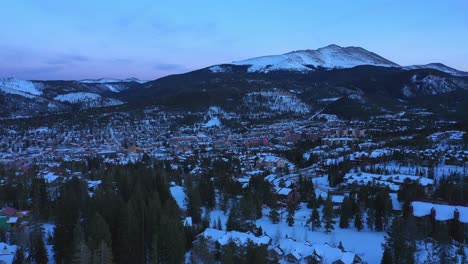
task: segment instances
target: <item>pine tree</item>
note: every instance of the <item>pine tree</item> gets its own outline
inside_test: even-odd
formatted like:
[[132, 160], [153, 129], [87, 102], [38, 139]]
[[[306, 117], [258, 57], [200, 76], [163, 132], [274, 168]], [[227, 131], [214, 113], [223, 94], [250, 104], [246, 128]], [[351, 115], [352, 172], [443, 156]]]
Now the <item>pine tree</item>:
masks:
[[18, 248], [15, 253], [12, 264], [21, 264], [26, 263], [26, 259], [24, 251], [22, 248], [23, 247], [18, 247]]
[[288, 206], [288, 212], [286, 220], [288, 224], [288, 226], [293, 226], [295, 221], [294, 219], [295, 211], [293, 206]]
[[347, 196], [346, 196], [343, 201], [341, 208], [340, 222], [339, 223], [340, 228], [348, 228], [349, 226], [349, 218], [351, 217], [352, 213], [352, 204], [350, 198]]
[[48, 256], [47, 252], [43, 238], [42, 232], [35, 231], [32, 233], [31, 244], [31, 252], [30, 257], [33, 262], [39, 264], [47, 264], [48, 262]]
[[106, 246], [110, 248], [112, 247], [112, 240], [111, 235], [108, 224], [107, 223], [103, 217], [99, 213], [95, 213], [93, 217], [90, 220], [88, 224], [88, 233], [87, 231], [88, 237], [89, 243], [88, 243], [91, 249], [95, 249], [101, 246], [101, 240], [103, 240], [104, 241]]
[[279, 213], [277, 209], [275, 208], [271, 208], [270, 212], [269, 213], [269, 217], [270, 221], [274, 224], [278, 223], [280, 219], [279, 218]]
[[188, 213], [192, 218], [193, 222], [197, 224], [201, 222], [201, 199], [199, 189], [196, 187], [190, 190], [188, 196], [189, 199], [188, 204]]
[[330, 233], [334, 228], [335, 221], [334, 220], [333, 204], [329, 195], [325, 202], [322, 212], [323, 212], [322, 221], [324, 224], [325, 231], [326, 233]]
[[340, 241], [338, 246], [337, 246], [342, 252], [346, 252], [346, 251], [341, 241]]
[[230, 210], [226, 224], [226, 230], [229, 231], [235, 230], [240, 231], [244, 231], [243, 229], [245, 225], [242, 222], [242, 218], [239, 211], [240, 211], [238, 207], [237, 203], [234, 202], [232, 207]]
[[359, 231], [361, 231], [363, 228], [362, 215], [359, 207], [358, 205], [356, 212], [354, 220], [354, 227]]
[[312, 226], [312, 230], [316, 230], [321, 228], [321, 224], [319, 212], [318, 212], [317, 208], [314, 208], [312, 212], [312, 220], [311, 224]]
[[203, 263], [210, 264], [215, 263], [214, 255], [216, 255], [209, 251], [206, 239], [202, 234], [193, 245], [192, 254], [192, 263]]
[[92, 256], [93, 262], [91, 263], [96, 264], [112, 264], [113, 262], [113, 258], [111, 249], [109, 247], [104, 240], [101, 240], [98, 247], [94, 250], [93, 257]]
[[367, 213], [367, 217], [366, 221], [368, 229], [372, 231], [374, 230], [375, 218], [374, 210], [370, 208], [368, 208]]
[[82, 241], [77, 245], [76, 244], [74, 255], [73, 253], [72, 263], [75, 264], [89, 264], [91, 260], [91, 253], [89, 249], [82, 239]]
[[388, 247], [384, 247], [384, 250], [381, 262], [381, 264], [392, 264], [394, 263], [393, 260], [391, 252], [389, 248]]
[[150, 264], [158, 264], [159, 262], [158, 245], [158, 233], [154, 233], [153, 237], [152, 238], [150, 257]]

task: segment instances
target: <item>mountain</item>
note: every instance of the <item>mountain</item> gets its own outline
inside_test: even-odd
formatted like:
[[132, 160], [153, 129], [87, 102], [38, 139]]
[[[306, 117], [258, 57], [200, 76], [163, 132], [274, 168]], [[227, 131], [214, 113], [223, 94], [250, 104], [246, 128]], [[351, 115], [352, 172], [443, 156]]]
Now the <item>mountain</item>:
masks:
[[447, 73], [451, 75], [458, 76], [468, 76], [468, 72], [459, 71], [459, 70], [452, 68], [441, 63], [432, 63], [428, 64], [422, 65], [417, 65], [407, 66], [403, 68], [406, 69], [410, 70], [415, 69], [432, 69]]
[[[272, 71], [295, 71], [308, 72], [316, 70], [318, 68], [328, 69], [345, 68], [350, 68], [362, 65], [369, 65], [389, 67], [399, 67], [399, 65], [376, 54], [359, 47], [341, 47], [337, 45], [331, 45], [315, 50], [303, 50], [290, 52], [285, 54], [260, 57], [245, 60], [231, 63], [234, 65], [248, 65], [248, 72], [261, 72], [266, 73]], [[223, 66], [218, 65], [210, 68], [213, 72], [218, 72], [223, 70]]]
[[123, 81], [119, 80], [114, 82], [102, 79], [91, 82], [71, 81], [34, 81], [22, 80], [14, 78], [0, 78], [0, 117], [32, 116], [50, 113], [69, 111], [92, 108], [112, 106], [124, 104], [124, 102], [116, 98], [116, 94], [126, 90], [134, 90], [140, 88], [141, 84], [135, 81]]
[[468, 77], [461, 72], [441, 64], [433, 64], [403, 67], [376, 54], [359, 47], [340, 47], [335, 44], [315, 50], [294, 51], [281, 55], [254, 58], [229, 64], [221, 64], [181, 74], [176, 74], [145, 82], [131, 78], [122, 80], [116, 79], [106, 79], [71, 81], [30, 81], [11, 79], [0, 80], [0, 117], [31, 116], [56, 112], [71, 111], [90, 108], [109, 107], [126, 104], [126, 109], [139, 109], [149, 106], [181, 110], [205, 110], [213, 106], [222, 106], [223, 110], [240, 114], [253, 119], [288, 115], [309, 115], [318, 111], [349, 119], [366, 118], [376, 115], [412, 109], [423, 109], [427, 111], [452, 117], [468, 111]]
[[131, 78], [121, 79], [106, 78], [94, 79], [89, 79], [81, 80], [78, 82], [85, 83], [99, 83], [103, 84], [108, 83], [119, 83], [134, 82], [142, 84], [140, 83], [144, 83], [147, 81], [139, 80], [138, 78], [130, 77]]

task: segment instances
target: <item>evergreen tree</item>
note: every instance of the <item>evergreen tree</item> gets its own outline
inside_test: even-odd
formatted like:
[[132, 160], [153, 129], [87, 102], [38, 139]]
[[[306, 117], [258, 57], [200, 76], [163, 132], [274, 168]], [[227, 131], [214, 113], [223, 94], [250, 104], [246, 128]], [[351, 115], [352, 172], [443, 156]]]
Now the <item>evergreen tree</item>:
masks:
[[15, 253], [12, 264], [22, 264], [26, 263], [26, 259], [24, 251], [22, 248], [23, 247], [18, 247], [18, 248]]
[[150, 264], [157, 264], [159, 259], [158, 248], [158, 234], [159, 233], [155, 232], [152, 239], [150, 256]]
[[323, 212], [322, 221], [324, 224], [325, 231], [326, 233], [330, 233], [334, 228], [335, 221], [334, 220], [333, 204], [330, 196], [329, 195], [324, 204], [324, 206], [322, 212]]
[[294, 219], [295, 211], [293, 206], [291, 205], [292, 206], [288, 206], [288, 212], [286, 220], [288, 224], [288, 226], [293, 226], [295, 221]]
[[245, 263], [265, 264], [269, 263], [266, 257], [267, 255], [267, 250], [266, 246], [258, 246], [249, 240], [247, 246], [246, 250]]
[[30, 256], [29, 256], [32, 261], [33, 262], [39, 264], [47, 264], [48, 262], [48, 256], [47, 252], [43, 238], [43, 234], [41, 229], [40, 231], [33, 231], [31, 235], [31, 241], [30, 246], [31, 244]]
[[199, 190], [196, 186], [189, 191], [188, 198], [188, 209], [187, 209], [189, 216], [191, 216], [194, 223], [198, 224], [201, 223], [201, 199]]
[[316, 231], [315, 230], [320, 228], [321, 226], [321, 224], [319, 214], [317, 209], [315, 207], [311, 212], [309, 218], [306, 223], [310, 225], [312, 231]]
[[375, 218], [374, 210], [372, 208], [368, 208], [367, 213], [367, 217], [366, 221], [368, 229], [372, 231], [374, 230]]
[[97, 248], [94, 250], [92, 258], [92, 263], [95, 264], [112, 264], [113, 262], [113, 258], [111, 249], [109, 247], [104, 240], [101, 240]]
[[279, 218], [279, 213], [277, 209], [275, 208], [271, 208], [270, 212], [269, 213], [269, 217], [270, 221], [274, 224], [278, 223], [280, 219]]
[[338, 246], [337, 246], [342, 252], [346, 252], [346, 251], [341, 241], [340, 241]]
[[82, 241], [77, 245], [76, 245], [72, 260], [72, 264], [89, 264], [91, 260], [91, 253], [88, 247], [84, 241]]
[[206, 239], [202, 234], [193, 245], [192, 254], [192, 263], [202, 263], [211, 264], [215, 263], [214, 254], [211, 253], [208, 248]]
[[32, 180], [31, 193], [32, 207], [33, 217], [38, 220], [43, 221], [47, 221], [49, 216], [49, 209], [50, 207], [49, 196], [47, 192], [45, 180], [40, 178], [35, 178]]
[[384, 247], [384, 250], [381, 262], [381, 264], [394, 264], [392, 256], [391, 251], [388, 247]]
[[452, 251], [452, 248], [448, 230], [447, 224], [443, 222], [439, 222], [441, 223], [437, 223], [437, 227], [434, 235], [437, 242], [435, 245], [436, 255], [438, 258], [440, 264], [448, 264], [455, 263], [456, 259]]
[[243, 221], [241, 215], [240, 216], [240, 211], [236, 202], [233, 202], [233, 205], [231, 209], [230, 210], [226, 224], [226, 230], [229, 231], [235, 230], [240, 231], [244, 231], [245, 224], [241, 222]]
[[[391, 256], [393, 263], [411, 264], [415, 262], [414, 258], [414, 254], [416, 250], [416, 244], [414, 238], [414, 236], [410, 234], [409, 227], [412, 225], [407, 225], [404, 220], [400, 217], [396, 217], [394, 218], [385, 238], [385, 241], [383, 245], [384, 249], [390, 252]], [[388, 257], [383, 256], [388, 259], [390, 258]]]
[[106, 246], [110, 248], [112, 247], [112, 240], [108, 225], [104, 218], [98, 213], [95, 213], [93, 217], [91, 219], [88, 224], [88, 233], [87, 231], [88, 237], [89, 243], [88, 243], [91, 249], [97, 249], [97, 248], [102, 246], [100, 241], [104, 241]]
[[83, 231], [81, 227], [81, 224], [78, 222], [75, 226], [74, 230], [73, 231], [73, 243], [74, 251], [72, 261], [73, 264], [89, 264], [91, 260], [91, 253], [88, 247], [85, 242], [84, 237]]
[[318, 212], [317, 208], [314, 208], [312, 212], [312, 223], [311, 221], [312, 229], [315, 230], [319, 229], [321, 228], [321, 224], [319, 212]]
[[340, 228], [348, 228], [349, 226], [349, 219], [352, 215], [352, 204], [351, 199], [347, 196], [346, 196], [343, 201], [341, 208], [340, 222], [339, 223]]
[[359, 207], [358, 205], [356, 212], [354, 220], [354, 227], [359, 231], [361, 231], [363, 228], [362, 215]]
[[185, 257], [185, 243], [186, 243], [184, 230], [182, 228], [181, 224], [181, 220], [176, 217], [177, 211], [172, 211], [172, 209], [177, 208], [177, 204], [174, 202], [165, 205], [162, 213], [160, 226], [161, 226], [158, 242], [160, 246], [160, 262], [167, 263], [182, 263]]

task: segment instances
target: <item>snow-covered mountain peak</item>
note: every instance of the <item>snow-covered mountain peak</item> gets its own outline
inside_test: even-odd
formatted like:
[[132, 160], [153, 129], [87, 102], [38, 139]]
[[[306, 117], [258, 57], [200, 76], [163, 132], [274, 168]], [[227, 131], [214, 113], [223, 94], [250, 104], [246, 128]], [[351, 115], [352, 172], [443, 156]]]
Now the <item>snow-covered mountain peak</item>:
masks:
[[237, 65], [249, 65], [248, 72], [266, 72], [278, 70], [293, 71], [301, 71], [303, 72], [312, 71], [316, 68], [324, 68], [328, 69], [339, 68], [350, 68], [361, 65], [369, 65], [391, 67], [399, 67], [399, 65], [384, 58], [376, 54], [359, 47], [343, 47], [334, 44], [314, 50], [302, 50], [294, 51], [280, 55], [264, 56], [231, 63]]

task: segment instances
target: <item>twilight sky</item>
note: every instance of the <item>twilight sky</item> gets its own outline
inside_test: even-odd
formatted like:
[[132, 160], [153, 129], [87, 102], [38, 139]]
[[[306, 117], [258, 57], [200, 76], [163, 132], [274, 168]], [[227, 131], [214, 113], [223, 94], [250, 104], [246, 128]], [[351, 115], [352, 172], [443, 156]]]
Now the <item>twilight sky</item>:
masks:
[[74, 1], [52, 0], [4, 0], [0, 5], [0, 77], [14, 77], [28, 79], [53, 79], [116, 78], [137, 77], [141, 79], [153, 79], [170, 74], [184, 72], [216, 64], [265, 55], [278, 54], [301, 49], [316, 49], [333, 43], [342, 46], [361, 46], [401, 65], [420, 64], [439, 62], [468, 72], [468, 0], [414, 0], [370, 1], [299, 0], [289, 1], [279, 0], [193, 1], [165, 0], [86, 0]]

